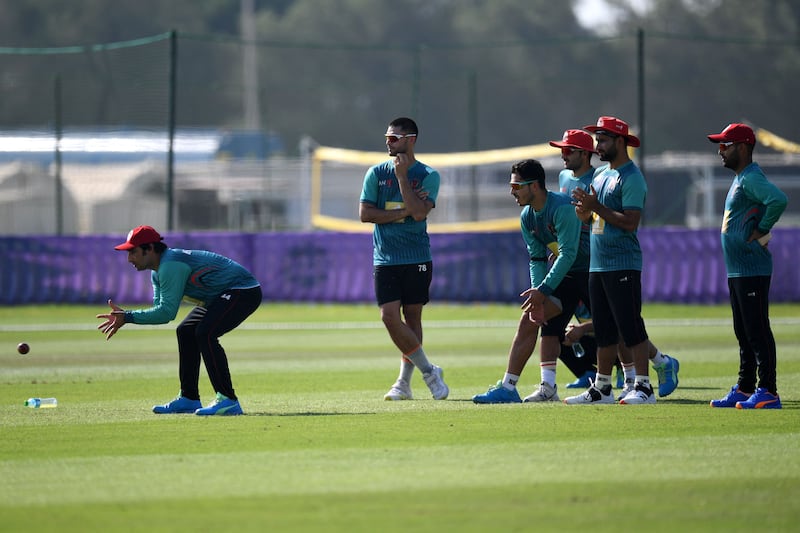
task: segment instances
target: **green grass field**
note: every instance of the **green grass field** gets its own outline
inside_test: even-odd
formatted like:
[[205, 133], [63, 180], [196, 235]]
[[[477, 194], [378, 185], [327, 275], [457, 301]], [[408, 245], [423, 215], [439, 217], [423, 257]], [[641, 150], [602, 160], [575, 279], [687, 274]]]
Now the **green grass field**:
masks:
[[[223, 338], [245, 417], [156, 416], [150, 407], [170, 400], [178, 392], [174, 322], [166, 327], [127, 326], [106, 343], [93, 317], [105, 307], [0, 307], [0, 531], [362, 531], [366, 532], [521, 531], [745, 531], [796, 531], [800, 512], [795, 506], [800, 484], [800, 305], [773, 305], [771, 316], [778, 346], [778, 381], [784, 407], [781, 411], [712, 410], [707, 401], [724, 395], [737, 378], [738, 354], [727, 307], [646, 305], [645, 316], [652, 341], [681, 361], [680, 388], [653, 406], [475, 405], [469, 399], [502, 377], [518, 311], [513, 305], [430, 306], [425, 311], [425, 346], [431, 360], [443, 367], [452, 394], [447, 401], [431, 401], [420, 375], [414, 377], [414, 402], [385, 402], [381, 398], [396, 377], [399, 361], [373, 306], [265, 304], [244, 326]], [[520, 391], [527, 395], [540, 380], [536, 355], [523, 376]], [[58, 408], [33, 410], [22, 404], [30, 396], [58, 398]], [[570, 395], [563, 385], [574, 378], [559, 365], [560, 395]], [[213, 398], [204, 370], [200, 384], [205, 404]], [[15, 353], [20, 340], [32, 345], [28, 356]]]

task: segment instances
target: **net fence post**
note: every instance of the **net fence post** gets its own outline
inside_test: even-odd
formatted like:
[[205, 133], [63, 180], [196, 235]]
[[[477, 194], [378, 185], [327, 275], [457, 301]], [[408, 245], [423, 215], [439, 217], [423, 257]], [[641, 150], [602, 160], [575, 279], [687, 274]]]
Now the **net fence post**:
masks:
[[173, 29], [170, 33], [169, 81], [168, 96], [168, 142], [167, 165], [167, 197], [166, 201], [167, 207], [167, 223], [168, 231], [173, 231], [174, 225], [174, 143], [176, 124], [176, 94], [177, 72], [177, 31]]
[[62, 159], [61, 155], [62, 127], [63, 116], [62, 109], [62, 85], [61, 74], [57, 73], [54, 79], [54, 118], [55, 140], [54, 167], [56, 222], [56, 234], [59, 236], [63, 235], [63, 222], [64, 214], [62, 183]]
[[639, 134], [642, 141], [638, 151], [640, 155], [638, 165], [644, 175], [645, 173], [645, 159], [647, 142], [645, 120], [645, 62], [644, 58], [645, 48], [645, 35], [644, 30], [640, 28], [637, 34], [637, 88], [638, 120], [640, 129]]

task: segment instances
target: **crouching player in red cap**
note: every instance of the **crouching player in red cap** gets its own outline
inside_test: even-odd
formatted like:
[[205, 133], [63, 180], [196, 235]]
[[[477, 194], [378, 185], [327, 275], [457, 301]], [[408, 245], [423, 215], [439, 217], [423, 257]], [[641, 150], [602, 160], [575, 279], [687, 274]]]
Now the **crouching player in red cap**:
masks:
[[[233, 388], [226, 354], [218, 339], [239, 325], [258, 308], [262, 300], [261, 285], [246, 268], [231, 259], [209, 251], [169, 248], [155, 229], [149, 226], [139, 226], [130, 232], [125, 242], [114, 248], [128, 252], [128, 261], [138, 270], [152, 270], [153, 306], [142, 310], [124, 310], [109, 300], [111, 312], [96, 316], [106, 320], [97, 328], [104, 332], [109, 340], [125, 323], [148, 324], [164, 324], [176, 318], [181, 300], [185, 299], [196, 304], [177, 328], [179, 359], [179, 375], [181, 390], [178, 397], [166, 404], [153, 407], [153, 413], [160, 414], [193, 413], [200, 415], [239, 415], [243, 412]], [[216, 395], [216, 401], [205, 408], [201, 404], [198, 384], [201, 357]]]

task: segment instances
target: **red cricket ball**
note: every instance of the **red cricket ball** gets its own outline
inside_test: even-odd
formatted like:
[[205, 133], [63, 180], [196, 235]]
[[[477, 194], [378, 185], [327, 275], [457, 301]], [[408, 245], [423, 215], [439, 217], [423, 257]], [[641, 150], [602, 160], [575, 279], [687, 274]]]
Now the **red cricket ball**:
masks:
[[28, 344], [24, 342], [18, 344], [17, 349], [18, 352], [23, 355], [27, 354], [30, 350], [30, 348]]

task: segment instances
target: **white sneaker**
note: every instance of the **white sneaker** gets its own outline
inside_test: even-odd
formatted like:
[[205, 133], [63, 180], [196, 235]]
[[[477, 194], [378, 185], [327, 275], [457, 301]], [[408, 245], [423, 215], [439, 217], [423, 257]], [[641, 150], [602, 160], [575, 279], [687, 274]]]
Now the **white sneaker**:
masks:
[[624, 398], [629, 394], [635, 391], [635, 382], [632, 380], [626, 380], [622, 389], [617, 397], [617, 401], [621, 401]]
[[646, 386], [641, 383], [637, 383], [633, 391], [629, 393], [618, 402], [621, 404], [627, 405], [648, 404], [656, 404], [656, 398], [651, 385]]
[[590, 387], [583, 393], [577, 396], [568, 397], [563, 400], [563, 403], [568, 404], [610, 404], [615, 403], [613, 394], [610, 390], [608, 394], [604, 394], [601, 390], [594, 386], [594, 382], [590, 379]]
[[542, 382], [537, 390], [528, 396], [524, 398], [523, 402], [540, 402], [559, 401], [559, 397], [557, 393], [557, 385], [552, 386], [545, 382]]
[[449, 394], [449, 388], [443, 380], [443, 370], [439, 367], [435, 365], [432, 365], [432, 369], [430, 373], [423, 374], [423, 378], [430, 390], [434, 400], [443, 400], [447, 398]]
[[413, 398], [411, 389], [409, 383], [402, 379], [398, 379], [390, 389], [384, 396], [384, 400], [389, 401], [412, 400]]

